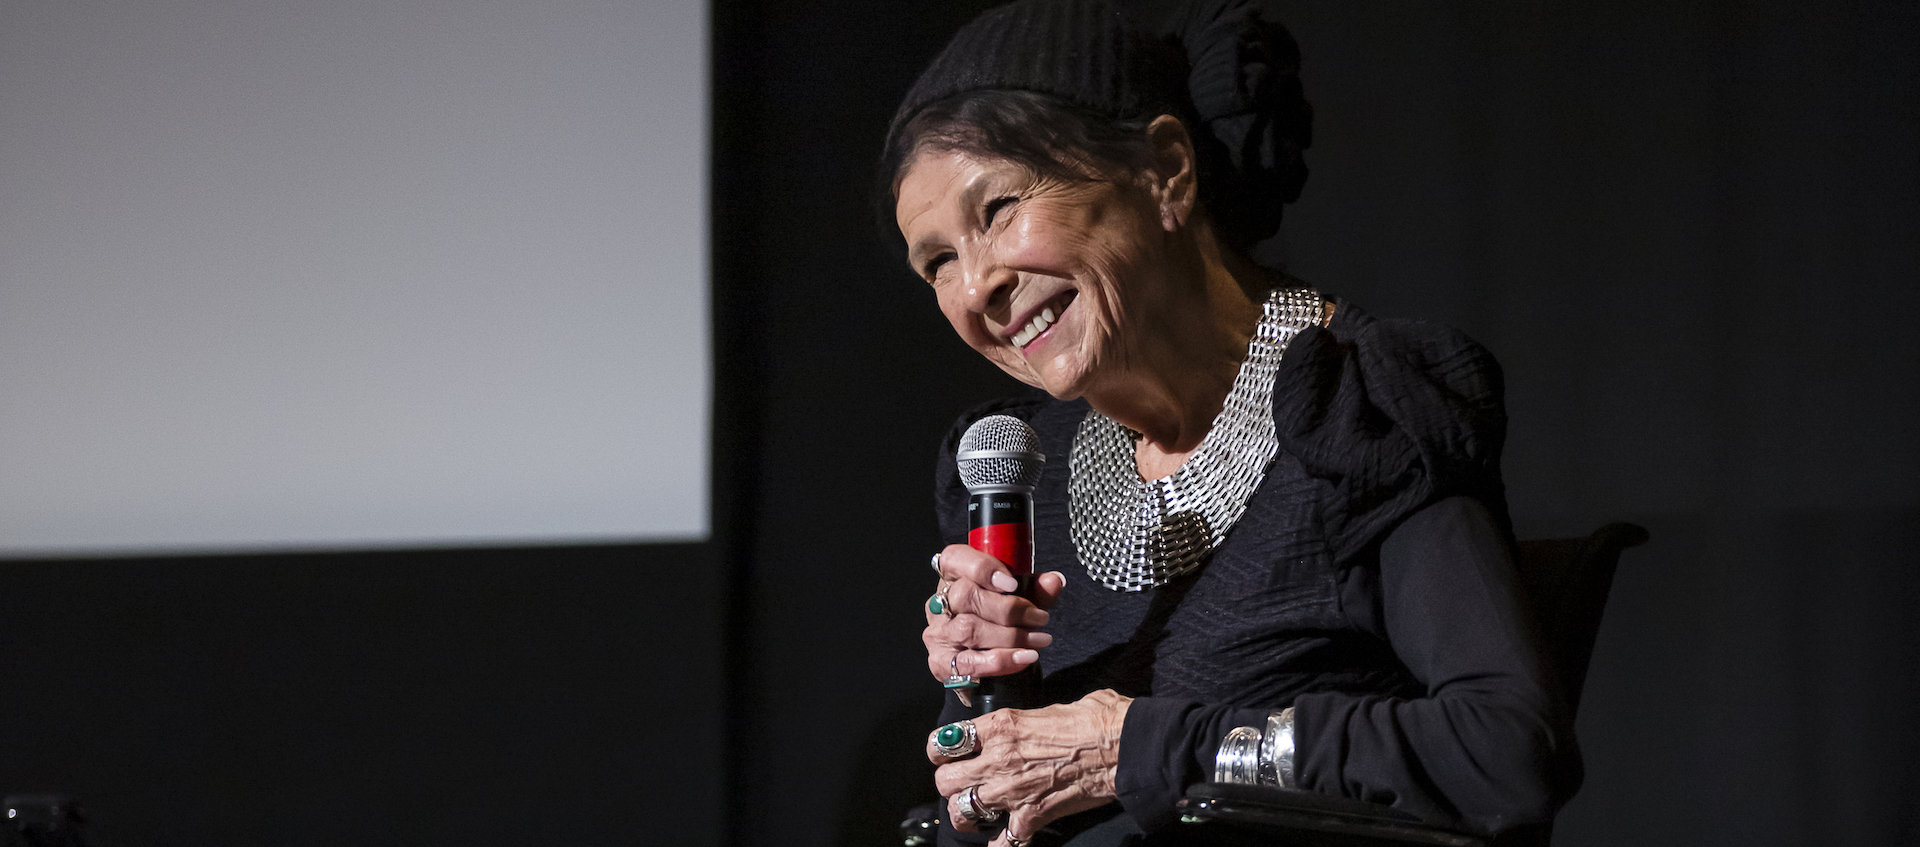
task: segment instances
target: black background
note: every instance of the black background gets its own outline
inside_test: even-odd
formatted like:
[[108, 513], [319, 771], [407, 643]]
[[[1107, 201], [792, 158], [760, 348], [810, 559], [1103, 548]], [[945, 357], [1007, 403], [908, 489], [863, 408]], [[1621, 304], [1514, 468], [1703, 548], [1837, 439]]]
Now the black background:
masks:
[[[1450, 321], [1492, 348], [1507, 367], [1512, 426], [1506, 462], [1513, 510], [1523, 536], [1573, 535], [1618, 518], [1648, 525], [1653, 543], [1626, 556], [1598, 646], [1580, 721], [1589, 782], [1559, 820], [1558, 845], [1920, 844], [1920, 623], [1920, 426], [1920, 85], [1915, 84], [1920, 13], [1913, 2], [1321, 2], [1280, 4], [1304, 51], [1306, 87], [1318, 113], [1311, 179], [1279, 246], [1296, 275], [1379, 313]], [[870, 166], [892, 106], [948, 35], [986, 4], [762, 1], [714, 8], [715, 540], [708, 544], [0, 564], [0, 791], [67, 790], [89, 801], [97, 844], [886, 844], [901, 810], [929, 792], [917, 751], [938, 700], [917, 637], [935, 536], [929, 486], [935, 443], [956, 413], [1013, 385], [960, 343], [869, 223]]]

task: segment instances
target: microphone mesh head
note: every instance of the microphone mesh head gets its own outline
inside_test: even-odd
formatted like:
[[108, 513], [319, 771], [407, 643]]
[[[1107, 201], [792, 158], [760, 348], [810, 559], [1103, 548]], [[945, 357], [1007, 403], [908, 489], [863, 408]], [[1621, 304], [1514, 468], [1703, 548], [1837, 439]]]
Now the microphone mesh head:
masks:
[[1006, 415], [992, 415], [979, 419], [967, 429], [960, 441], [956, 455], [959, 473], [963, 483], [970, 491], [985, 487], [1007, 487], [1032, 488], [1038, 481], [1045, 459], [1039, 450], [1039, 439], [1032, 427], [1021, 419]]

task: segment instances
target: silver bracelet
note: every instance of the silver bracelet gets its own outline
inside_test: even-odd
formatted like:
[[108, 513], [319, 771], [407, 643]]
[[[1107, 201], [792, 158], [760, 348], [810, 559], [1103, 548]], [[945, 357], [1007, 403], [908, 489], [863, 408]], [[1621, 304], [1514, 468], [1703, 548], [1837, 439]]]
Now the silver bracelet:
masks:
[[1254, 727], [1244, 726], [1230, 730], [1217, 751], [1214, 781], [1219, 783], [1256, 784], [1258, 775], [1258, 752], [1262, 738], [1262, 732]]
[[1217, 751], [1214, 781], [1218, 783], [1275, 785], [1290, 788], [1295, 787], [1294, 758], [1293, 708], [1271, 711], [1263, 728], [1244, 726], [1235, 728], [1228, 733]]
[[1294, 739], [1294, 711], [1292, 707], [1269, 713], [1259, 752], [1259, 776], [1262, 783], [1293, 789], [1297, 784], [1294, 773], [1295, 744]]

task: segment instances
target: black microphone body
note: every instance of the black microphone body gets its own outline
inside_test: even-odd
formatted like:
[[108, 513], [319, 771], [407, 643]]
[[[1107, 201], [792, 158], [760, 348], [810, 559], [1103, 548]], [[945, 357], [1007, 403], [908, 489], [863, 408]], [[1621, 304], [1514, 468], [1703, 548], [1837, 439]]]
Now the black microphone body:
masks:
[[[1031, 600], [1034, 575], [1032, 567], [1032, 495], [1026, 492], [985, 492], [971, 494], [969, 501], [969, 546], [993, 556], [1007, 565], [1020, 585], [1014, 594]], [[979, 692], [981, 713], [1004, 708], [1031, 708], [1041, 704], [1039, 666], [1035, 663], [1013, 674], [981, 679]]]

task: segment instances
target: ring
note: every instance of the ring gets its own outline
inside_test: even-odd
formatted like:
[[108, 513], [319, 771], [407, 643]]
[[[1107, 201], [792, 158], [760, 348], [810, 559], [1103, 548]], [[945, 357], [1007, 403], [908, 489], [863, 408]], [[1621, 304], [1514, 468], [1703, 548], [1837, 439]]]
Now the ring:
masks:
[[946, 689], [971, 689], [977, 687], [978, 683], [974, 680], [973, 676], [960, 674], [957, 669], [957, 662], [958, 652], [956, 652], [950, 662], [950, 675], [943, 684]]
[[960, 806], [960, 814], [972, 822], [991, 825], [998, 822], [1005, 814], [999, 810], [989, 809], [981, 805], [978, 796], [979, 785], [968, 786], [959, 796]]
[[936, 615], [945, 615], [950, 618], [956, 615], [945, 593], [951, 588], [952, 583], [946, 583], [939, 590], [929, 597], [926, 606], [929, 613]]
[[1009, 831], [1005, 836], [1010, 847], [1026, 847], [1030, 841], [1014, 836]]
[[959, 758], [968, 756], [978, 751], [979, 745], [978, 732], [972, 720], [962, 720], [939, 727], [932, 736], [933, 745], [936, 752], [949, 758]]
[[941, 564], [941, 554], [937, 552], [931, 556], [931, 566], [934, 572], [938, 575], [943, 575]]

